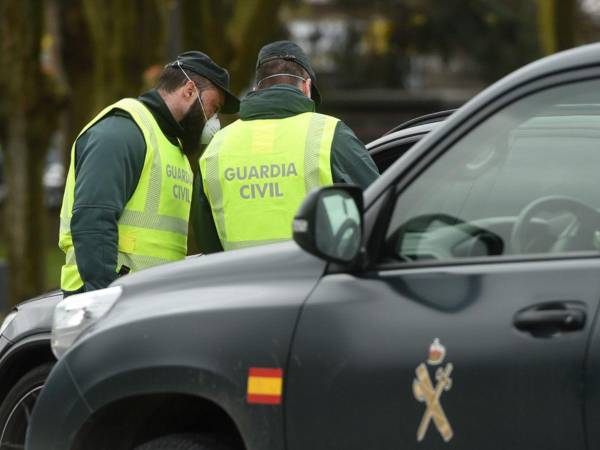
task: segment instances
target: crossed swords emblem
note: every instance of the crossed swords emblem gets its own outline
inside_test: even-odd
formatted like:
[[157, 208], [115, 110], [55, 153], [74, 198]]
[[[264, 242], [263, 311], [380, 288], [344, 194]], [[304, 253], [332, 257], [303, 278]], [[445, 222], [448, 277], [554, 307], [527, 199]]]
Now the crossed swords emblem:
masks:
[[[421, 363], [416, 370], [416, 377], [413, 381], [413, 392], [415, 397], [418, 401], [426, 403], [426, 410], [417, 431], [417, 439], [419, 442], [423, 440], [432, 420], [445, 442], [451, 441], [453, 435], [453, 431], [451, 426], [440, 403], [440, 398], [443, 392], [451, 389], [452, 385], [452, 379], [450, 378], [453, 368], [452, 363], [447, 363], [445, 367], [438, 367], [435, 373], [436, 386], [434, 386], [430, 377], [429, 370], [425, 364]], [[440, 344], [437, 338], [430, 348], [430, 355], [428, 363], [432, 365], [438, 365], [442, 363], [445, 355], [445, 348]]]

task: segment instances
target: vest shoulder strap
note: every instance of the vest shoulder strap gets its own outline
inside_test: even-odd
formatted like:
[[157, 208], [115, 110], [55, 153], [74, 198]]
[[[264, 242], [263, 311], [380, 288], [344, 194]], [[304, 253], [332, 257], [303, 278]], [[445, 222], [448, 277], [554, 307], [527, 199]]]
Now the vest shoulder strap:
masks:
[[139, 100], [132, 98], [124, 98], [108, 106], [98, 113], [79, 133], [76, 140], [89, 129], [115, 109], [120, 109], [130, 114], [135, 122], [141, 127], [143, 127], [142, 131], [150, 133], [153, 128], [152, 124], [155, 120], [150, 111]]

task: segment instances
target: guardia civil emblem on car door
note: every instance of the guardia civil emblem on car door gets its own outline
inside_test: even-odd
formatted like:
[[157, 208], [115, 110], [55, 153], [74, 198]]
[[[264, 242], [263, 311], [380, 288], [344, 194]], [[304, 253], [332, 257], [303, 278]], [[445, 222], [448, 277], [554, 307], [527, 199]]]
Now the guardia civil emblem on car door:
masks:
[[[425, 409], [424, 414], [417, 431], [417, 439], [419, 442], [423, 440], [426, 434], [430, 424], [432, 422], [446, 443], [453, 438], [453, 431], [449, 421], [442, 407], [441, 400], [443, 392], [451, 390], [452, 384], [452, 380], [450, 376], [453, 369], [452, 363], [443, 364], [446, 354], [446, 349], [440, 342], [438, 338], [435, 338], [429, 349], [427, 364], [421, 363], [416, 369], [416, 377], [413, 382], [413, 392], [416, 399], [425, 404]], [[430, 376], [429, 365], [434, 371], [435, 376], [433, 381]]]

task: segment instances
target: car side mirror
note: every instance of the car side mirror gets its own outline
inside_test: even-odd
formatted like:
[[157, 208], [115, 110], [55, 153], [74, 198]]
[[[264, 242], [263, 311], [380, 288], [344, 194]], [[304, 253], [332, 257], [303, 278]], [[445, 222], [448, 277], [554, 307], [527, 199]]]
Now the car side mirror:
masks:
[[337, 184], [311, 191], [307, 196], [300, 207], [294, 219], [293, 226], [293, 237], [296, 243], [307, 252], [331, 262], [346, 264], [354, 263], [360, 253], [362, 242], [363, 216], [363, 192], [361, 188], [354, 185]]

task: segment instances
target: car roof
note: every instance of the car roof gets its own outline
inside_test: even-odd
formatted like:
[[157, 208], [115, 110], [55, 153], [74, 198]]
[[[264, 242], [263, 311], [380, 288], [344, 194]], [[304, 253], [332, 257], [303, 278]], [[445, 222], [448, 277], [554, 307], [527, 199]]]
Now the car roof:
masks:
[[384, 134], [387, 135], [397, 131], [413, 127], [419, 125], [438, 122], [444, 120], [453, 113], [457, 109], [450, 109], [436, 112], [417, 117], [404, 122]]
[[444, 120], [440, 120], [442, 121], [427, 123], [428, 124], [419, 125], [400, 130], [389, 134], [386, 134], [379, 138], [371, 142], [366, 145], [367, 150], [371, 151], [384, 144], [404, 138], [415, 135], [425, 134], [431, 131], [441, 124]]
[[414, 135], [426, 134], [435, 128], [456, 110], [447, 110], [416, 117], [393, 128], [389, 131], [379, 138], [366, 144], [366, 148], [370, 151], [386, 143]]

